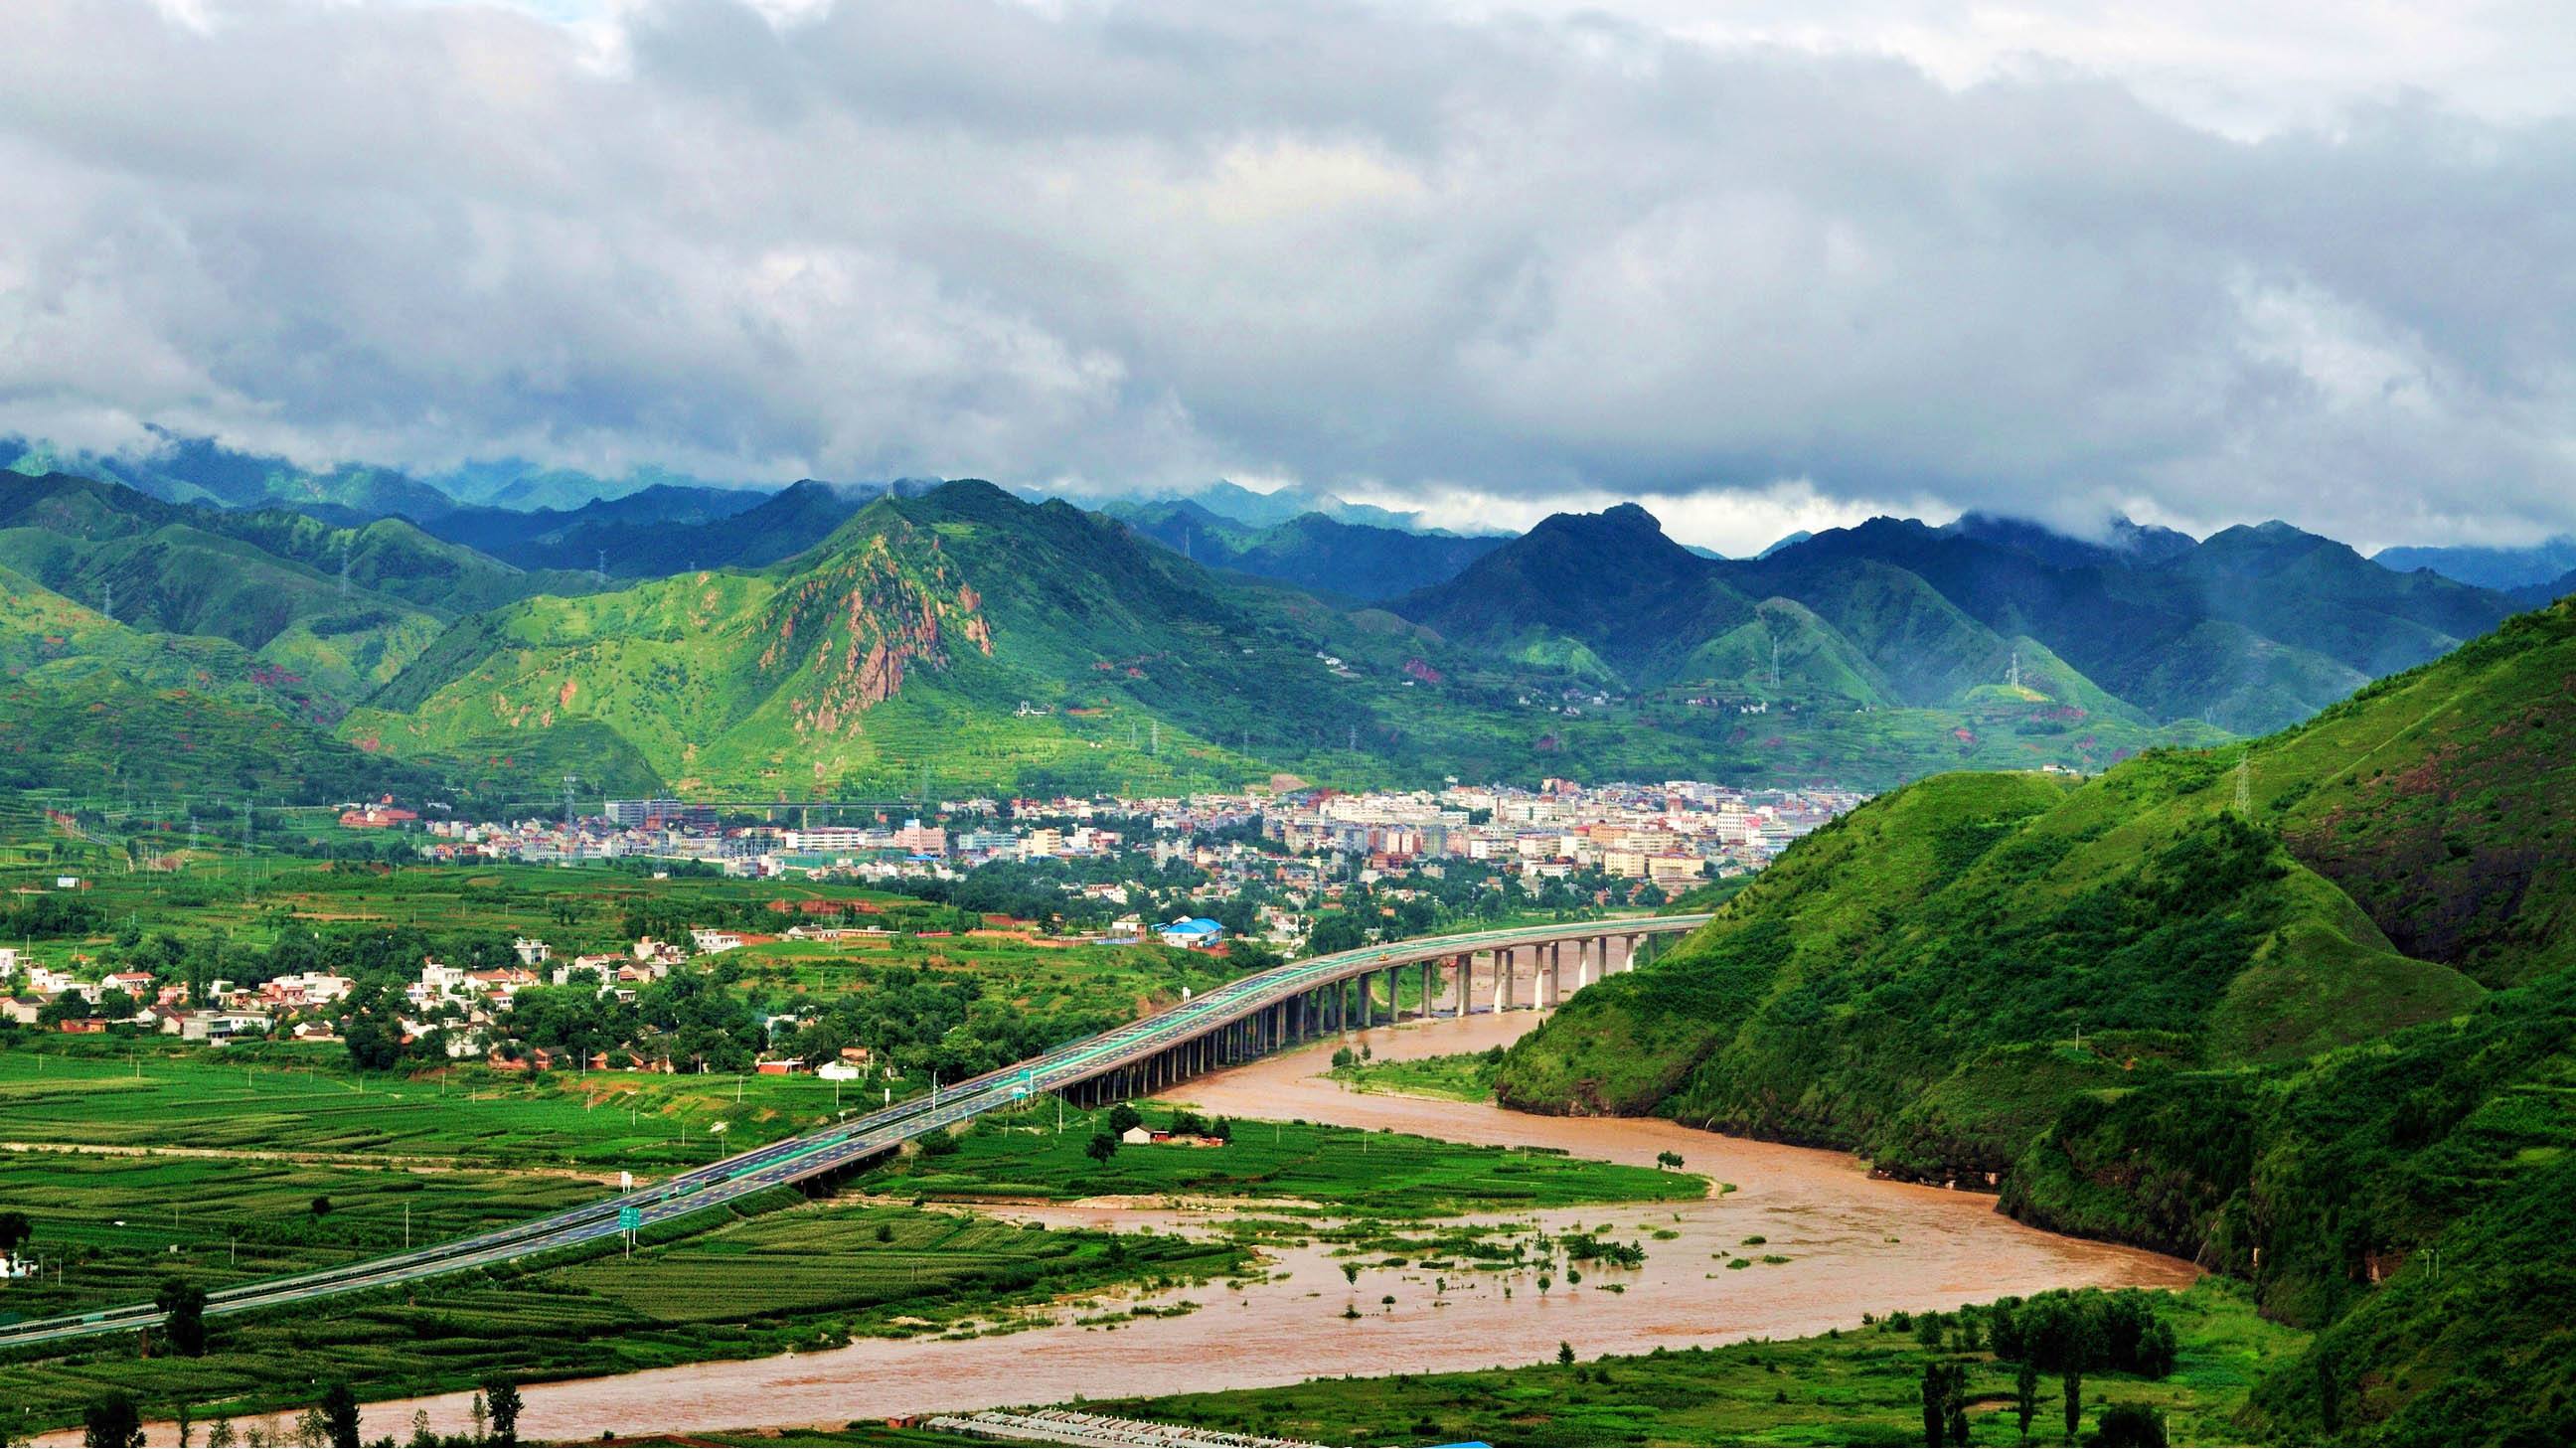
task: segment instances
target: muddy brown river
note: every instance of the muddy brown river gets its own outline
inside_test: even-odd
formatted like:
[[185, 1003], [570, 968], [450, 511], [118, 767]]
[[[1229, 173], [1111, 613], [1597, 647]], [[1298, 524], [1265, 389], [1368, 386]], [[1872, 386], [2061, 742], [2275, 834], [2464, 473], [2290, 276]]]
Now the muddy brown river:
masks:
[[[1392, 1128], [1465, 1143], [1554, 1147], [1584, 1156], [1652, 1167], [1659, 1151], [1679, 1152], [1689, 1170], [1738, 1190], [1690, 1203], [1523, 1213], [1495, 1220], [1557, 1229], [1602, 1227], [1649, 1250], [1641, 1269], [1587, 1271], [1582, 1285], [1539, 1293], [1532, 1274], [1453, 1274], [1444, 1296], [1423, 1270], [1364, 1270], [1352, 1286], [1323, 1246], [1274, 1250], [1268, 1279], [1239, 1287], [1210, 1284], [1115, 1300], [1118, 1306], [1203, 1305], [1179, 1317], [1131, 1319], [1113, 1330], [1076, 1323], [1101, 1307], [1067, 1305], [1051, 1325], [973, 1340], [862, 1341], [847, 1348], [528, 1386], [519, 1430], [524, 1436], [575, 1441], [615, 1433], [817, 1425], [926, 1412], [1290, 1383], [1312, 1377], [1436, 1371], [1538, 1363], [1567, 1341], [1585, 1355], [1816, 1333], [1878, 1311], [1939, 1308], [2060, 1286], [2183, 1286], [2195, 1276], [2190, 1264], [2150, 1253], [2042, 1233], [1995, 1214], [1990, 1197], [1874, 1180], [1846, 1155], [1744, 1141], [1650, 1120], [1541, 1118], [1477, 1104], [1350, 1092], [1324, 1077], [1330, 1046], [1315, 1046], [1198, 1080], [1168, 1095], [1226, 1115]], [[1512, 1040], [1537, 1025], [1535, 1012], [1375, 1029], [1359, 1035], [1381, 1060], [1473, 1050]], [[1080, 1204], [992, 1211], [1006, 1219], [1189, 1231], [1228, 1210]], [[411, 1413], [423, 1407], [443, 1433], [466, 1427], [466, 1394], [370, 1405], [366, 1432], [408, 1437]], [[1739, 1253], [1756, 1265], [1726, 1268]]]

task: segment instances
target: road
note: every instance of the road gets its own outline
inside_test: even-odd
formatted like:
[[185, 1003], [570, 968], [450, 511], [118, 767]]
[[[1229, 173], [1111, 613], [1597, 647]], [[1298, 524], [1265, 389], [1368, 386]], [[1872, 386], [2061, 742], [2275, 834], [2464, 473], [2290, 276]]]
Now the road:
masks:
[[[923, 1135], [1133, 1063], [1319, 987], [1384, 969], [1480, 951], [1622, 935], [1660, 935], [1695, 929], [1707, 915], [1630, 918], [1466, 933], [1385, 944], [1298, 961], [1238, 979], [1184, 1003], [904, 1104], [775, 1142], [639, 1189], [535, 1220], [398, 1255], [216, 1290], [208, 1295], [208, 1314], [230, 1314], [295, 1304], [514, 1260], [617, 1237], [622, 1210], [633, 1209], [645, 1228], [854, 1164]], [[0, 1326], [0, 1348], [151, 1327], [164, 1316], [150, 1303]]]

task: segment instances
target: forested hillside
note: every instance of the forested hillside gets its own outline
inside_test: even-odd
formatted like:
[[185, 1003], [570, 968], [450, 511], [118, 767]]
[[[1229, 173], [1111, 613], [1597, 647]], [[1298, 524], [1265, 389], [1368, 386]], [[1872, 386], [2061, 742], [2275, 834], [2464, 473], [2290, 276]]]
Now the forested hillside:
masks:
[[[2377, 684], [2304, 726], [2242, 746], [2148, 755], [2081, 785], [2026, 775], [1938, 776], [1878, 801], [1804, 841], [1664, 961], [1585, 992], [1512, 1052], [1499, 1077], [1506, 1101], [1542, 1110], [1664, 1113], [1695, 1124], [1859, 1150], [1896, 1175], [2000, 1188], [2005, 1208], [2038, 1224], [2160, 1247], [2254, 1279], [2269, 1310], [2328, 1332], [2307, 1379], [2268, 1386], [2263, 1401], [2289, 1433], [2442, 1438], [2565, 1415], [2571, 1384], [2565, 1345], [2576, 1249], [2528, 1258], [2534, 1223], [2494, 1204], [2566, 1203], [2562, 1154], [2576, 1128], [2576, 1069], [2568, 1026], [2576, 935], [2562, 801], [2576, 796], [2576, 600], [2521, 618], [2433, 663]], [[2450, 1395], [2462, 1365], [2482, 1354], [2508, 1363], [2474, 1404]]]
[[1941, 528], [1889, 517], [1805, 537], [1750, 560], [1706, 559], [1672, 542], [1645, 511], [1627, 504], [1598, 515], [1556, 515], [1458, 575], [1390, 603], [1397, 614], [1530, 662], [1559, 663], [1595, 679], [1680, 695], [1806, 706], [1953, 708], [2002, 692], [2061, 707], [2070, 723], [2108, 718], [2169, 723], [2196, 719], [2242, 733], [2280, 728], [2344, 697], [2370, 679], [2429, 660], [2513, 613], [2515, 599], [2429, 574], [2393, 573], [2335, 542], [2276, 523], [2226, 530], [2205, 540], [2122, 524], [2106, 543], [2072, 539], [2034, 525], [1973, 515]]

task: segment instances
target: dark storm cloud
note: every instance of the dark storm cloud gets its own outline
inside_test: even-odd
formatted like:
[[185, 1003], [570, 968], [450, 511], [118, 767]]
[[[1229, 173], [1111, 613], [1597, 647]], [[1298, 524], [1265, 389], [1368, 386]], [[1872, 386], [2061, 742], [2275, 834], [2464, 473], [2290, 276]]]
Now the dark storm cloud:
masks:
[[2001, 508], [2079, 522], [2118, 508], [2200, 525], [2278, 514], [2361, 540], [2523, 535], [2576, 524], [2569, 435], [2575, 137], [2560, 120], [2478, 119], [2429, 98], [2342, 105], [2333, 132], [2287, 126], [2244, 140], [2177, 114], [2125, 78], [2066, 63], [1963, 84], [1888, 55], [1705, 41], [1603, 16], [1454, 18], [1336, 3], [850, 4], [767, 14], [735, 0], [672, 0], [563, 19], [483, 5], [23, 0], [0, 9], [0, 167], [23, 204], [0, 242], [0, 427], [112, 445], [152, 422], [302, 454], [430, 463], [504, 451], [600, 468], [644, 460], [747, 474], [969, 473], [1074, 487], [1270, 476], [1511, 516], [1628, 493], [1703, 504], [1709, 530], [1745, 532], [1868, 506]]

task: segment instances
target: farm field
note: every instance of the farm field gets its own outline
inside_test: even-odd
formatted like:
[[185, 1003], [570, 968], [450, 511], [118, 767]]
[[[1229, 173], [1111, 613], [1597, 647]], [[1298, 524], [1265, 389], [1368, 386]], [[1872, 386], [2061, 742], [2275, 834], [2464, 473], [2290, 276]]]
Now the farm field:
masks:
[[318, 1158], [337, 1162], [467, 1164], [497, 1168], [577, 1170], [591, 1179], [611, 1179], [620, 1168], [647, 1176], [705, 1162], [831, 1120], [837, 1097], [850, 1107], [882, 1102], [870, 1083], [831, 1083], [811, 1076], [507, 1073], [473, 1065], [415, 1075], [353, 1072], [337, 1045], [207, 1049], [140, 1043], [92, 1039], [0, 1053], [0, 1142]]
[[532, 1382], [830, 1346], [864, 1335], [989, 1331], [1063, 1295], [1201, 1281], [1239, 1272], [1245, 1255], [1233, 1245], [1161, 1236], [1013, 1227], [974, 1217], [895, 1204], [809, 1203], [784, 1190], [673, 1228], [626, 1260], [609, 1248], [334, 1302], [331, 1312], [213, 1318], [210, 1351], [201, 1359], [141, 1358], [130, 1339], [89, 1343], [76, 1352], [26, 1351], [0, 1361], [0, 1433], [13, 1439], [78, 1420], [83, 1405], [109, 1389], [132, 1393], [150, 1416], [170, 1416], [185, 1402], [201, 1424], [222, 1413], [238, 1417], [293, 1410], [312, 1401], [316, 1384], [341, 1379], [368, 1400], [467, 1388], [496, 1375]]

